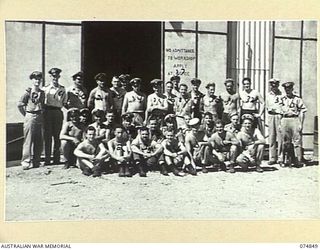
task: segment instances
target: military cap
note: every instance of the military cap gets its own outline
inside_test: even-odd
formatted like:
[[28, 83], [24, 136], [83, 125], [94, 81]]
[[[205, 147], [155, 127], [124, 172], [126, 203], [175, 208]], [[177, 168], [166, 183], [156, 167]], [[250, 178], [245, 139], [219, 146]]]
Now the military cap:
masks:
[[119, 77], [119, 78], [121, 82], [130, 80], [130, 75], [128, 74], [121, 74]]
[[272, 83], [279, 83], [280, 81], [279, 80], [275, 78], [272, 78], [267, 82]]
[[293, 87], [294, 86], [294, 82], [286, 82], [281, 85], [285, 88], [288, 87]]
[[206, 85], [206, 88], [208, 88], [212, 86], [215, 87], [215, 83], [213, 82], [209, 83]]
[[69, 117], [78, 116], [80, 115], [80, 110], [77, 108], [70, 108], [67, 112], [67, 113]]
[[158, 79], [154, 79], [149, 83], [153, 86], [160, 85], [164, 82], [162, 80]]
[[72, 76], [72, 77], [74, 81], [77, 77], [81, 77], [82, 78], [83, 76], [83, 72], [81, 71], [79, 72], [78, 72]]
[[121, 116], [122, 119], [127, 120], [133, 119], [134, 115], [130, 112], [125, 112], [127, 113], [123, 113]]
[[225, 84], [229, 82], [230, 82], [234, 83], [234, 79], [232, 78], [227, 78], [224, 83]]
[[170, 122], [175, 121], [172, 119], [175, 119], [176, 115], [174, 114], [169, 114], [165, 116], [164, 120], [165, 124], [166, 122]]
[[107, 77], [105, 73], [99, 73], [93, 78], [97, 81], [103, 81], [103, 82], [107, 81]]
[[190, 121], [188, 123], [189, 126], [194, 126], [199, 124], [200, 120], [199, 118], [194, 118], [190, 119]]
[[142, 81], [141, 78], [133, 78], [130, 82], [131, 85], [136, 84], [136, 83], [141, 84]]
[[58, 75], [63, 71], [61, 69], [57, 68], [51, 68], [48, 72], [49, 74], [54, 75]]
[[254, 121], [254, 119], [253, 115], [249, 114], [243, 114], [241, 118], [242, 120], [247, 119], [252, 120], [250, 121]]
[[92, 113], [92, 115], [99, 117], [104, 117], [105, 116], [105, 112], [103, 110], [97, 109], [93, 109], [91, 113]]
[[201, 80], [197, 78], [194, 78], [191, 80], [191, 84], [196, 85], [200, 85], [201, 84]]
[[180, 79], [180, 77], [176, 75], [174, 77], [173, 75], [170, 79], [170, 81], [179, 81]]
[[240, 115], [236, 112], [232, 112], [234, 113], [230, 113], [228, 114], [229, 118], [231, 118], [236, 115], [238, 116]]
[[31, 79], [37, 79], [42, 78], [42, 72], [38, 71], [35, 71], [31, 73], [29, 77]]

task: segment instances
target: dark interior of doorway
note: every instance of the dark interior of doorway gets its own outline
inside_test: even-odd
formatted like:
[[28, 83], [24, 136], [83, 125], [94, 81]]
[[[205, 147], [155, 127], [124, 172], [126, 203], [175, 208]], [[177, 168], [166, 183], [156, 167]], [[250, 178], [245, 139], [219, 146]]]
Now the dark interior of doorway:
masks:
[[127, 73], [134, 77], [141, 77], [143, 81], [142, 89], [147, 94], [153, 91], [149, 83], [153, 78], [161, 78], [161, 22], [140, 22], [114, 21], [92, 22], [82, 22], [82, 69], [84, 72], [85, 79], [84, 79], [86, 87], [90, 90], [97, 86], [93, 77], [100, 72], [105, 72], [111, 81], [112, 76]]

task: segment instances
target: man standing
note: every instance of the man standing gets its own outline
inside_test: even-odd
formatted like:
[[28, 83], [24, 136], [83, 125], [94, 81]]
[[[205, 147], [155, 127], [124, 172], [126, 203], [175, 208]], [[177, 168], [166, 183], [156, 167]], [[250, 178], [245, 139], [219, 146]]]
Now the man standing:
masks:
[[139, 78], [133, 78], [130, 82], [131, 85], [133, 90], [125, 94], [122, 109], [122, 114], [130, 112], [134, 114], [133, 122], [135, 125], [139, 125], [139, 126], [143, 125], [144, 119], [144, 115], [146, 108], [146, 96], [145, 94], [141, 92], [141, 84], [142, 80]]
[[[240, 98], [241, 114], [241, 118], [243, 114], [249, 114], [253, 115], [255, 119], [254, 122], [254, 127], [258, 127], [260, 131], [264, 134], [261, 118], [264, 112], [264, 109], [265, 103], [263, 98], [259, 92], [251, 88], [251, 79], [247, 77], [243, 79], [243, 91], [240, 91]], [[260, 104], [259, 106], [257, 105]]]
[[[38, 71], [33, 71], [29, 77], [33, 84], [32, 88], [27, 88], [25, 92], [18, 103], [18, 108], [20, 112], [24, 117], [24, 124], [23, 128], [24, 132], [24, 140], [22, 157], [21, 164], [24, 170], [27, 170], [31, 168], [35, 168], [39, 167], [40, 163], [40, 158], [42, 150], [42, 142], [43, 108], [45, 96], [44, 92], [40, 88], [40, 84], [42, 81], [42, 73]], [[33, 153], [33, 160], [32, 158]]]
[[181, 80], [179, 76], [178, 75], [174, 75], [176, 76], [172, 76], [170, 79], [170, 83], [171, 82], [173, 83], [173, 87], [172, 94], [176, 95], [174, 96], [179, 96], [180, 80]]
[[110, 89], [110, 92], [111, 90], [113, 100], [114, 108], [115, 121], [120, 124], [121, 120], [121, 116], [122, 106], [124, 98], [124, 96], [126, 93], [125, 89], [121, 87], [121, 83], [119, 77], [115, 76], [114, 75], [111, 82], [112, 86]]
[[282, 113], [283, 115], [281, 121], [281, 131], [283, 142], [284, 143], [283, 148], [284, 154], [288, 152], [291, 147], [291, 143], [293, 143], [295, 156], [296, 157], [294, 167], [303, 167], [302, 158], [302, 138], [301, 134], [303, 130], [303, 126], [305, 115], [307, 109], [301, 98], [293, 94], [293, 90], [294, 82], [287, 82], [281, 85], [285, 88], [286, 95], [282, 99]]
[[211, 82], [213, 83], [208, 83], [206, 87], [207, 89], [207, 94], [203, 97], [202, 102], [203, 113], [207, 113], [207, 112], [211, 113], [213, 117], [213, 121], [215, 121], [219, 119], [221, 119], [223, 110], [223, 105], [222, 101], [219, 97], [215, 95], [215, 83]]
[[187, 106], [187, 111], [188, 109], [190, 113], [192, 118], [199, 118], [201, 121], [201, 107], [200, 105], [204, 96], [204, 94], [203, 93], [199, 91], [200, 83], [201, 85], [201, 80], [196, 78], [193, 78], [191, 81], [192, 89], [189, 93], [191, 99]]
[[[279, 88], [279, 80], [275, 79], [270, 79], [269, 81], [270, 87], [270, 91], [267, 95], [266, 105], [268, 113], [269, 138], [269, 160], [268, 165], [272, 165], [282, 161], [282, 139], [280, 129], [280, 123], [282, 115], [281, 116], [282, 110], [282, 94]], [[278, 149], [276, 148], [278, 144]]]
[[187, 85], [182, 83], [179, 88], [179, 95], [177, 95], [177, 96], [174, 103], [174, 113], [176, 114], [177, 126], [180, 127], [186, 127], [185, 121], [184, 120], [184, 116], [188, 113], [189, 116], [190, 114], [187, 110], [187, 104], [190, 100], [190, 98], [188, 94], [188, 87]]
[[225, 125], [231, 122], [230, 119], [230, 115], [232, 114], [239, 113], [240, 109], [239, 105], [240, 99], [239, 94], [236, 92], [235, 87], [234, 80], [231, 78], [227, 78], [224, 83], [226, 90], [220, 97], [222, 99], [224, 110], [223, 109], [222, 119]]
[[53, 159], [53, 164], [60, 164], [60, 138], [59, 138], [63, 120], [63, 114], [61, 108], [66, 105], [67, 101], [67, 97], [65, 87], [59, 84], [61, 69], [57, 68], [53, 68], [48, 71], [50, 76], [51, 80], [50, 84], [44, 88], [45, 95], [44, 118], [44, 131], [45, 153], [45, 164], [48, 165], [50, 164], [52, 147], [52, 136], [54, 140]]
[[178, 97], [174, 94], [173, 93], [173, 83], [169, 81], [169, 82], [166, 83], [165, 88], [165, 92], [164, 94], [166, 98], [168, 105], [168, 113], [171, 114], [174, 112], [174, 108], [175, 98]]
[[67, 109], [74, 108], [81, 109], [86, 107], [87, 97], [88, 99], [88, 93], [86, 89], [82, 84], [83, 84], [83, 74], [82, 72], [78, 72], [72, 76], [73, 82], [74, 80], [74, 85], [67, 88], [66, 93], [67, 91], [67, 102], [66, 107]]

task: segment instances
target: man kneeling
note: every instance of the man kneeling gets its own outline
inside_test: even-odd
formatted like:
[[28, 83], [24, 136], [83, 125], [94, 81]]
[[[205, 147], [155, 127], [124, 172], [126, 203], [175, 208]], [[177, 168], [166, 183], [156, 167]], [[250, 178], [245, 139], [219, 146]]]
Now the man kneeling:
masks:
[[90, 125], [86, 131], [85, 140], [78, 145], [74, 152], [74, 154], [77, 158], [79, 166], [83, 174], [88, 176], [92, 174], [93, 177], [101, 176], [101, 167], [105, 160], [105, 159], [109, 157], [109, 154], [104, 146], [101, 142], [97, 141], [95, 137], [96, 133], [96, 129]]

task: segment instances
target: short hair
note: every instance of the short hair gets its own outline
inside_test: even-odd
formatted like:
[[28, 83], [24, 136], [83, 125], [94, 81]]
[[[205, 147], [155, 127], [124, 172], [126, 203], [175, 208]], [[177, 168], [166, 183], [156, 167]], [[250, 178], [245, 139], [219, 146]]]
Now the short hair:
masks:
[[96, 132], [96, 131], [95, 127], [91, 126], [89, 126], [87, 127], [85, 132], [88, 133], [88, 131], [92, 131]]
[[213, 116], [211, 112], [205, 112], [203, 116], [205, 117], [206, 116], [211, 116], [209, 117], [213, 118]]
[[166, 85], [171, 84], [173, 85], [173, 82], [169, 81], [168, 82], [167, 80]]
[[231, 83], [234, 85], [235, 83], [234, 79], [230, 78], [227, 78], [224, 83], [225, 85], [230, 82]]
[[149, 129], [147, 127], [143, 126], [139, 128], [140, 133], [141, 132], [146, 131], [149, 133]]
[[183, 86], [187, 88], [188, 90], [188, 86], [186, 84], [182, 83], [180, 83], [179, 88], [181, 88]]
[[170, 79], [170, 81], [174, 81], [175, 80], [179, 81], [180, 80], [180, 76], [174, 75], [176, 76], [172, 76]]
[[108, 111], [107, 109], [105, 113], [106, 115], [110, 113], [115, 114], [115, 110], [113, 109], [108, 109]]
[[115, 125], [114, 130], [115, 133], [116, 129], [120, 129], [124, 130], [123, 126], [119, 124]]
[[244, 79], [243, 77], [242, 83], [244, 83], [244, 81], [249, 81], [250, 84], [251, 82], [251, 78], [247, 77], [245, 77]]
[[215, 121], [215, 125], [220, 124], [224, 127], [225, 124], [224, 121], [223, 121], [219, 119]]
[[119, 76], [116, 76], [116, 75], [112, 77], [112, 80], [115, 79], [119, 80], [120, 82], [120, 80]]
[[216, 84], [213, 82], [211, 82], [207, 84], [206, 87], [206, 88], [213, 87], [215, 88]]

